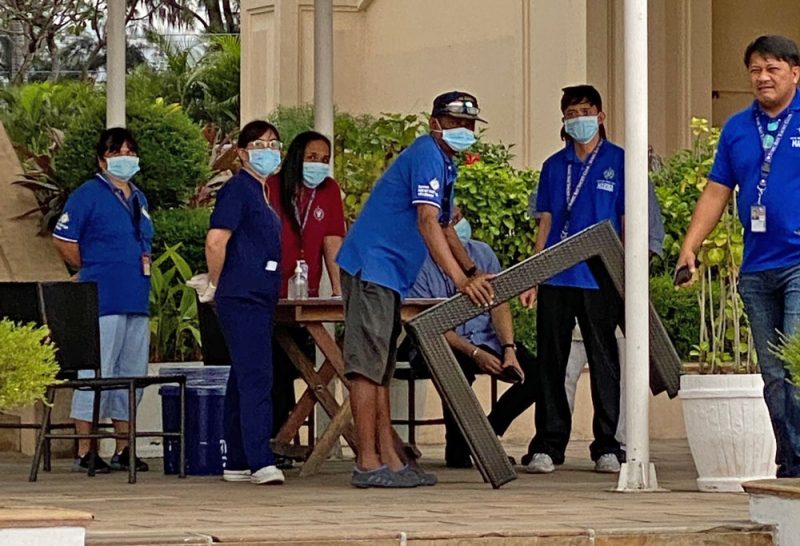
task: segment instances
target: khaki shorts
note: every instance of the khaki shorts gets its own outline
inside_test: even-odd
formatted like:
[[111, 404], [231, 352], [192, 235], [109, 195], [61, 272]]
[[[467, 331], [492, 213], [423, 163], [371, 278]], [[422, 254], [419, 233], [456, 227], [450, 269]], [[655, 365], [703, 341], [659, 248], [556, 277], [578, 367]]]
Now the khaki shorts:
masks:
[[344, 356], [346, 376], [362, 376], [380, 385], [388, 385], [393, 375], [396, 363], [397, 341], [401, 330], [400, 309], [400, 297], [397, 292], [371, 282], [362, 281], [359, 275], [353, 276], [342, 270], [341, 275], [345, 317]]

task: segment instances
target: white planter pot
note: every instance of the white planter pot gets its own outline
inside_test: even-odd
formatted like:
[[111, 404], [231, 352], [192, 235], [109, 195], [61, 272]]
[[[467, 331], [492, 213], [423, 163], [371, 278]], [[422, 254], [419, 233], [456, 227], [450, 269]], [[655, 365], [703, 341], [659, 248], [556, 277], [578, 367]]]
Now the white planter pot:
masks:
[[776, 444], [766, 405], [763, 398], [763, 382], [759, 374], [733, 374], [729, 375], [682, 375], [679, 396], [682, 402], [688, 441], [698, 474], [697, 484], [700, 491], [742, 491], [741, 483], [750, 480], [775, 478], [777, 468], [775, 462]]

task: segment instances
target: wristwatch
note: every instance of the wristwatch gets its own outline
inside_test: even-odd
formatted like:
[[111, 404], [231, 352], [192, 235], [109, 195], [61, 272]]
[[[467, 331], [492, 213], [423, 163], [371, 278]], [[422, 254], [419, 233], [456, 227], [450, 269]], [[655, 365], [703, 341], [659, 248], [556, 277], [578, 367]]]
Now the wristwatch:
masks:
[[515, 343], [506, 343], [501, 346], [503, 350], [510, 348], [515, 352], [516, 352], [517, 348]]
[[472, 277], [476, 274], [478, 269], [476, 265], [473, 265], [473, 266], [466, 270], [465, 273], [467, 277]]

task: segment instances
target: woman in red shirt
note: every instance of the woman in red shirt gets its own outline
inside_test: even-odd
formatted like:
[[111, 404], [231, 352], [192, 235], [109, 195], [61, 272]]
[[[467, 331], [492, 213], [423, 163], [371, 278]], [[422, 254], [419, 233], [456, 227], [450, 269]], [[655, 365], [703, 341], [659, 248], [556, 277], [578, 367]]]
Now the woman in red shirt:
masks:
[[286, 298], [289, 280], [292, 276], [298, 260], [304, 260], [308, 265], [308, 283], [309, 297], [318, 297], [323, 258], [330, 276], [333, 296], [340, 296], [339, 268], [334, 261], [346, 232], [340, 186], [331, 176], [330, 162], [331, 152], [330, 142], [324, 135], [311, 131], [298, 134], [289, 146], [280, 173], [271, 177], [268, 181], [271, 203], [278, 212], [282, 222], [281, 243], [281, 268], [282, 274], [281, 297]]
[[[333, 296], [341, 296], [339, 266], [334, 262], [346, 232], [340, 186], [332, 177], [330, 167], [331, 147], [329, 139], [319, 133], [311, 131], [299, 134], [289, 145], [281, 170], [267, 181], [271, 204], [281, 218], [281, 279], [280, 298], [286, 298], [290, 279], [299, 260], [304, 260], [308, 266], [308, 297], [319, 297], [319, 286], [322, 274], [323, 259], [330, 277]], [[294, 380], [297, 376], [296, 370], [279, 346], [274, 343], [274, 366], [273, 403], [274, 414], [273, 430], [276, 435], [295, 405]], [[297, 327], [290, 332], [300, 347], [313, 361], [314, 345], [305, 329]], [[284, 461], [280, 461], [282, 466], [290, 466]]]

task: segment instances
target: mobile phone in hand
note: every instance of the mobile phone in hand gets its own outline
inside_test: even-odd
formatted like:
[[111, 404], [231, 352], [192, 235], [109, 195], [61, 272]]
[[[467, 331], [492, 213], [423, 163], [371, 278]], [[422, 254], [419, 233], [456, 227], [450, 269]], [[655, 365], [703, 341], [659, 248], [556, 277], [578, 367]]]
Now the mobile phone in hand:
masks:
[[674, 281], [674, 285], [678, 286], [682, 285], [691, 280], [692, 274], [687, 265], [685, 265], [675, 270]]

